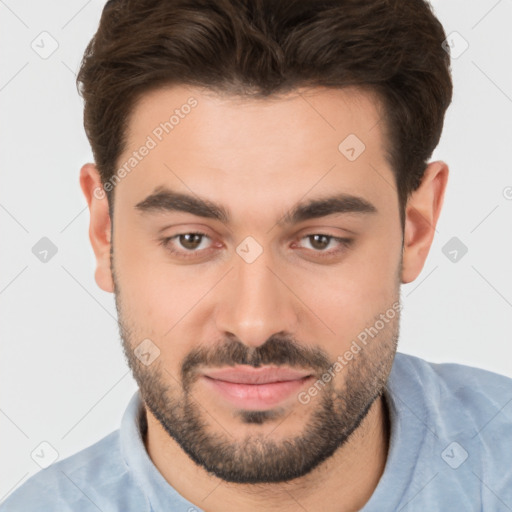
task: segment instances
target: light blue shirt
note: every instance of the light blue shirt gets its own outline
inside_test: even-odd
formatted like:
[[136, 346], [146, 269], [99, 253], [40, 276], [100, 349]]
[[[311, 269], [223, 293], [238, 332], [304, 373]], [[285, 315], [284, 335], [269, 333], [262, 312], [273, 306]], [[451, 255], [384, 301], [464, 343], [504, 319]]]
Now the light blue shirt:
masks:
[[[362, 510], [366, 512], [407, 511], [435, 512], [439, 511], [456, 512], [480, 511], [489, 512], [512, 510], [512, 379], [480, 369], [454, 364], [432, 364], [418, 358], [398, 353], [395, 359], [385, 395], [390, 414], [391, 427], [390, 444], [385, 470], [371, 498]], [[67, 511], [138, 512], [163, 511], [184, 512], [201, 511], [201, 507], [186, 500], [159, 473], [146, 452], [140, 430], [145, 424], [142, 404], [138, 391], [130, 401], [122, 419], [121, 427], [89, 447], [40, 471], [17, 489], [0, 505], [0, 512]]]

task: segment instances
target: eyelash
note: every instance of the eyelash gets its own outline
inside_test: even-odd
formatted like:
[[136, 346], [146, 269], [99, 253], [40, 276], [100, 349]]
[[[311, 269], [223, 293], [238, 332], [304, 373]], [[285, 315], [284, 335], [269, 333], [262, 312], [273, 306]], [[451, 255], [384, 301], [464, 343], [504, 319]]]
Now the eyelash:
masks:
[[[176, 255], [184, 259], [196, 258], [199, 251], [181, 251], [170, 248], [171, 241], [185, 235], [198, 235], [203, 237], [210, 238], [207, 234], [200, 232], [189, 232], [185, 233], [180, 233], [160, 240], [160, 244], [173, 255]], [[329, 238], [329, 243], [333, 240], [339, 242], [342, 247], [338, 249], [329, 251], [324, 251], [312, 250], [321, 258], [328, 257], [332, 257], [346, 249], [349, 248], [353, 241], [353, 239], [338, 237], [322, 233], [311, 233], [300, 238], [299, 241], [317, 235]]]

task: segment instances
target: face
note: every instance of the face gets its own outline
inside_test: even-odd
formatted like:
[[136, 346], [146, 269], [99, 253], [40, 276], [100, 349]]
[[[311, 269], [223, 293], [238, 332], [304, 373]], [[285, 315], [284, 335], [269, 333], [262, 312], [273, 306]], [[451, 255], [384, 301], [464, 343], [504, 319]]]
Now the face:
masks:
[[185, 87], [174, 87], [149, 93], [136, 106], [129, 124], [128, 144], [117, 165], [131, 170], [115, 185], [112, 249], [112, 279], [125, 353], [150, 414], [196, 463], [226, 481], [251, 483], [284, 481], [304, 475], [334, 453], [353, 433], [383, 389], [393, 361], [399, 329], [399, 296], [403, 239], [394, 175], [386, 160], [386, 146], [378, 103], [374, 97], [352, 89], [296, 91], [280, 98], [244, 100]]

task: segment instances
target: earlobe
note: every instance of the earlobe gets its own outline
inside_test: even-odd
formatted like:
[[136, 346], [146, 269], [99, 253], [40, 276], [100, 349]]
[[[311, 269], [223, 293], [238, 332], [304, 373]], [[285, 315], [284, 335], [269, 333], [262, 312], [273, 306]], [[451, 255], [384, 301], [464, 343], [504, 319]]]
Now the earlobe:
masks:
[[102, 185], [100, 176], [95, 164], [85, 164], [80, 171], [80, 185], [89, 207], [90, 215], [89, 237], [96, 259], [95, 281], [102, 290], [113, 293], [114, 289], [110, 261], [111, 233], [111, 221], [109, 211], [108, 199]]
[[401, 282], [408, 283], [414, 281], [420, 273], [427, 257], [434, 237], [435, 229], [441, 211], [448, 179], [449, 170], [447, 164], [441, 161], [437, 161], [429, 164], [426, 169], [420, 186], [412, 193], [407, 202], [405, 216], [404, 239]]

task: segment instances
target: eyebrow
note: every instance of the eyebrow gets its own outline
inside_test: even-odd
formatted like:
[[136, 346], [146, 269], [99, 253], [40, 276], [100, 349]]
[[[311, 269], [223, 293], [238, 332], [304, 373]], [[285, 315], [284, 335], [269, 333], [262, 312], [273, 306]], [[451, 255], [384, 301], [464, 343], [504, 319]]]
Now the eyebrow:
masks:
[[[226, 208], [209, 200], [171, 190], [163, 186], [159, 186], [147, 197], [134, 206], [142, 213], [171, 212], [176, 211], [188, 213], [197, 216], [215, 220], [227, 225], [231, 224], [231, 216]], [[335, 214], [355, 213], [360, 214], [377, 214], [377, 209], [372, 203], [361, 197], [343, 193], [335, 195], [313, 199], [298, 203], [290, 210], [276, 223], [282, 225], [293, 225], [309, 219], [319, 218]]]

